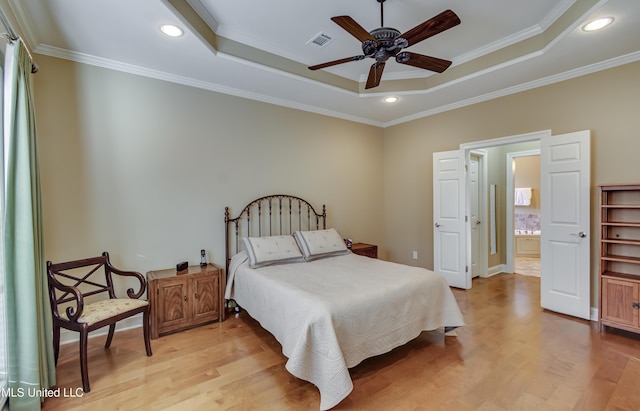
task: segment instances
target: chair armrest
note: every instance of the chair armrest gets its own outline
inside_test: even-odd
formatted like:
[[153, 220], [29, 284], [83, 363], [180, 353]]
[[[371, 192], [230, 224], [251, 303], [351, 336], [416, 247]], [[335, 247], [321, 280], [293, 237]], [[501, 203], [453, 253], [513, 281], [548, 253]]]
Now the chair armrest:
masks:
[[134, 299], [139, 299], [146, 290], [146, 279], [141, 273], [133, 271], [129, 271], [121, 270], [113, 266], [110, 262], [109, 257], [107, 251], [102, 254], [106, 257], [106, 263], [108, 268], [107, 272], [116, 274], [122, 276], [132, 277], [137, 278], [140, 283], [140, 289], [135, 293], [133, 288], [128, 288], [127, 293], [128, 297]]
[[[56, 278], [50, 275], [49, 280], [50, 285], [54, 287], [54, 289], [50, 290], [51, 296], [51, 300], [56, 302], [51, 303], [58, 305], [56, 300], [63, 300], [66, 302], [75, 301], [76, 305], [75, 309], [71, 306], [67, 307], [66, 310], [67, 319], [72, 322], [77, 322], [78, 318], [82, 315], [84, 307], [84, 302], [83, 295], [77, 287], [72, 286], [68, 286], [59, 282]], [[55, 295], [55, 289], [62, 291], [65, 294], [59, 299], [57, 299]], [[55, 315], [60, 316], [56, 305], [53, 311]], [[74, 297], [65, 297], [66, 294], [72, 294]]]

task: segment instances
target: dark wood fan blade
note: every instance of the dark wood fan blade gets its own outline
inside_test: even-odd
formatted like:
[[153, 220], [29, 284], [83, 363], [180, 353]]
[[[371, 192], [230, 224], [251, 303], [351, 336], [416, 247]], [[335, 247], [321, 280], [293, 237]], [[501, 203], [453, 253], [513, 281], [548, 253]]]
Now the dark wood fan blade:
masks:
[[408, 60], [405, 58], [396, 58], [396, 61], [399, 63], [413, 66], [419, 68], [428, 70], [440, 73], [444, 72], [453, 62], [446, 60], [420, 54], [409, 52], [403, 52], [402, 54], [409, 56]]
[[447, 10], [428, 20], [408, 31], [398, 36], [405, 39], [408, 41], [407, 47], [417, 43], [457, 25], [461, 22], [458, 16], [452, 10]]
[[361, 60], [366, 57], [363, 55], [359, 55], [357, 56], [349, 57], [337, 60], [324, 63], [307, 67], [311, 70], [316, 70], [332, 66], [349, 62]]
[[373, 88], [378, 86], [381, 80], [382, 74], [385, 66], [385, 62], [376, 62], [372, 64], [370, 69], [365, 89]]
[[337, 16], [330, 19], [339, 25], [353, 36], [362, 42], [366, 40], [371, 40], [377, 43], [379, 42], [352, 18], [349, 16]]

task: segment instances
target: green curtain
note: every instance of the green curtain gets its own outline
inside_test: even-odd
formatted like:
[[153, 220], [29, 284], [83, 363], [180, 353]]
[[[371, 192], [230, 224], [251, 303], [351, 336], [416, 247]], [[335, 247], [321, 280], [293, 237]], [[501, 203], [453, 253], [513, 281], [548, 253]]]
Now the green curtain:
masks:
[[23, 396], [15, 395], [9, 398], [9, 406], [12, 411], [40, 409], [42, 396], [28, 394], [55, 385], [55, 368], [52, 344], [52, 323], [47, 291], [46, 266], [44, 254], [40, 183], [33, 98], [31, 80], [31, 60], [19, 38], [8, 45], [5, 60], [3, 131], [4, 146], [5, 202], [3, 219], [4, 229], [4, 265], [7, 313], [8, 367], [9, 386], [15, 392], [24, 392]]

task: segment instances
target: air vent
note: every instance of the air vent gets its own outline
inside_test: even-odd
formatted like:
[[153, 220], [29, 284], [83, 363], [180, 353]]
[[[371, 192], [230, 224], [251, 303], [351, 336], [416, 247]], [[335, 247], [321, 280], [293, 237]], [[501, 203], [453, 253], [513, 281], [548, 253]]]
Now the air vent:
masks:
[[318, 33], [318, 34], [309, 40], [306, 44], [312, 44], [316, 45], [320, 47], [324, 47], [325, 46], [332, 41], [331, 37], [327, 35], [322, 33]]

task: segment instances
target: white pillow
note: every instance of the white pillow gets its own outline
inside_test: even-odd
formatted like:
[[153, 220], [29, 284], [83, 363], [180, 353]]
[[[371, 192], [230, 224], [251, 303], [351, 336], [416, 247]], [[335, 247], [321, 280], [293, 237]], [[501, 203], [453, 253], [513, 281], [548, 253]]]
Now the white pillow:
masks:
[[294, 238], [290, 235], [286, 236], [252, 237], [243, 237], [242, 240], [248, 254], [251, 268], [256, 268], [268, 265], [296, 262], [301, 262], [305, 260]]
[[294, 236], [303, 254], [306, 261], [310, 261], [319, 258], [346, 254], [350, 253], [344, 241], [336, 230], [332, 228], [327, 230], [305, 231], [298, 231], [294, 232]]

